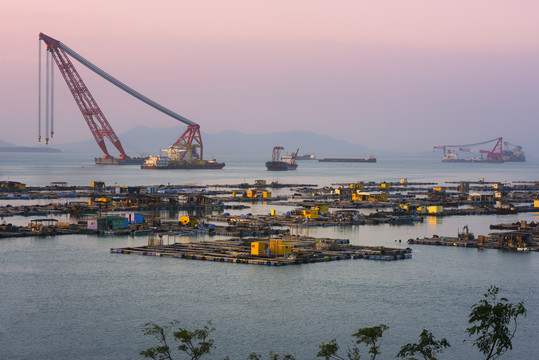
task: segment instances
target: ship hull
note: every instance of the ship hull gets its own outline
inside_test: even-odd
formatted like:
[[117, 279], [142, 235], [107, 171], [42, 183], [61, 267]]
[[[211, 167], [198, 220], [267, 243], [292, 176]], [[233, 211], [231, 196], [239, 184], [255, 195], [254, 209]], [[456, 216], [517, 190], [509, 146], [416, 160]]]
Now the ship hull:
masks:
[[265, 163], [267, 170], [272, 171], [281, 171], [296, 170], [296, 169], [298, 165], [294, 163], [292, 164], [286, 162], [278, 161], [269, 161]]
[[465, 162], [470, 163], [502, 163], [505, 161], [502, 159], [498, 158], [494, 158], [492, 159], [442, 159], [442, 162], [453, 163], [461, 163]]
[[225, 163], [210, 162], [200, 163], [196, 163], [183, 162], [179, 163], [173, 163], [166, 165], [147, 165], [145, 164], [141, 166], [141, 169], [149, 169], [162, 170], [173, 169], [194, 170], [206, 169], [209, 170], [215, 170], [222, 169], [225, 165]]
[[319, 162], [352, 162], [371, 163], [377, 163], [376, 158], [321, 158], [323, 159], [318, 159]]
[[117, 158], [95, 158], [94, 160], [95, 164], [102, 165], [140, 165], [144, 164], [144, 163], [147, 158], [138, 157], [138, 158], [121, 159]]
[[463, 159], [443, 159], [442, 162], [454, 163], [458, 163], [467, 162], [467, 160]]

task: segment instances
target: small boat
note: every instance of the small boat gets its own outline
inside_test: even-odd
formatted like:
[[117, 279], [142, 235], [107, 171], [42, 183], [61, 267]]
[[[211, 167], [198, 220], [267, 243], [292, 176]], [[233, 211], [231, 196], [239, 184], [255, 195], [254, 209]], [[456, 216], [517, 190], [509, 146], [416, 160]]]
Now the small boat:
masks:
[[413, 215], [407, 216], [408, 215], [405, 215], [401, 216], [394, 216], [392, 217], [390, 222], [395, 225], [410, 224], [411, 224], [415, 221], [415, 217]]
[[[310, 153], [310, 154], [297, 155], [295, 160], [297, 161], [300, 160], [316, 160], [316, 156], [314, 153]], [[288, 155], [283, 155], [282, 158], [284, 160], [289, 159], [294, 155], [292, 154], [286, 154]]]
[[272, 171], [280, 171], [295, 170], [299, 166], [295, 162], [296, 157], [299, 149], [293, 154], [288, 158], [283, 159], [284, 156], [280, 155], [284, 149], [284, 148], [280, 146], [275, 146], [273, 149], [272, 160], [265, 163], [267, 170]]
[[150, 228], [145, 228], [147, 229], [140, 229], [131, 231], [130, 234], [132, 236], [143, 236], [151, 234], [154, 232], [154, 229]]

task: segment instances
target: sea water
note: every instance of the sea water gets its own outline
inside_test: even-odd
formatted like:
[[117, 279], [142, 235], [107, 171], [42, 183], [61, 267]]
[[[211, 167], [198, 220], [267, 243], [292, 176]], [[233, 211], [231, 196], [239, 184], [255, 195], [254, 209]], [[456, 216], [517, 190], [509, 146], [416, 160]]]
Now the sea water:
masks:
[[[413, 248], [412, 260], [392, 261], [348, 260], [293, 266], [274, 267], [116, 254], [109, 253], [110, 248], [145, 245], [145, 238], [78, 235], [54, 237], [0, 239], [0, 359], [134, 359], [141, 350], [157, 344], [152, 338], [143, 335], [143, 325], [150, 321], [163, 325], [174, 319], [189, 329], [202, 328], [209, 320], [216, 330], [211, 334], [216, 343], [210, 359], [245, 359], [251, 352], [291, 354], [298, 359], [314, 359], [321, 343], [336, 338], [343, 351], [354, 344], [351, 335], [360, 328], [384, 324], [390, 327], [383, 336], [380, 359], [394, 358], [402, 345], [417, 341], [422, 330], [427, 328], [439, 339], [445, 337], [453, 345], [439, 358], [452, 359], [482, 359], [465, 332], [471, 306], [479, 301], [490, 285], [499, 286], [501, 294], [513, 302], [523, 301], [529, 312], [527, 318], [521, 320], [508, 359], [531, 359], [539, 356], [534, 342], [539, 332], [539, 254], [461, 248], [408, 245], [406, 239], [434, 235], [453, 236], [466, 224], [476, 235], [489, 233], [489, 224], [539, 220], [537, 212], [514, 215], [488, 215], [429, 218], [422, 223], [397, 226], [387, 224], [324, 228], [298, 228], [294, 232], [318, 237], [347, 238], [354, 244]], [[301, 161], [296, 172], [276, 173], [265, 171], [263, 158], [252, 157], [223, 159], [228, 165], [221, 171], [162, 171], [142, 170], [135, 166], [98, 166], [81, 154], [2, 154], [0, 180], [22, 181], [30, 185], [46, 185], [54, 181], [66, 181], [70, 185], [89, 185], [91, 181], [105, 181], [107, 185], [210, 184], [232, 184], [263, 179], [285, 183], [325, 185], [361, 181], [398, 181], [405, 177], [409, 181], [436, 182], [443, 186], [446, 181], [538, 181], [539, 167], [537, 162], [494, 164], [446, 164], [435, 158], [379, 158], [376, 164], [319, 163], [315, 161]], [[274, 207], [270, 203], [256, 205], [242, 211], [255, 214], [268, 213]], [[15, 223], [29, 222], [29, 217], [3, 219]], [[203, 236], [190, 240], [213, 240]], [[280, 194], [290, 193], [289, 189], [279, 189]]]

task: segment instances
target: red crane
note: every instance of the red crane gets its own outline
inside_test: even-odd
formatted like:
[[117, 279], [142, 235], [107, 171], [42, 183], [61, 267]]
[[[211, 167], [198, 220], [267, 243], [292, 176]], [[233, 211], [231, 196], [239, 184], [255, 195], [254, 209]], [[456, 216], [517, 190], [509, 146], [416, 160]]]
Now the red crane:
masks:
[[[172, 146], [183, 149], [180, 156], [182, 160], [186, 157], [203, 159], [203, 147], [199, 125], [184, 117], [170, 110], [141, 94], [99, 68], [81, 56], [61, 42], [40, 32], [39, 37], [47, 46], [47, 65], [50, 53], [62, 75], [74, 98], [97, 143], [107, 158], [113, 157], [108, 153], [104, 140], [105, 136], [118, 150], [122, 159], [129, 159], [122, 146], [120, 141], [93, 97], [67, 55], [71, 56], [91, 70], [126, 92], [158, 110], [188, 125], [187, 129]], [[50, 112], [51, 132], [51, 138], [53, 134], [52, 125], [52, 85], [50, 85], [51, 94], [49, 98], [49, 72], [52, 76], [52, 62], [49, 70], [47, 66], [47, 76], [46, 133], [48, 133], [49, 117]], [[38, 139], [41, 139], [41, 85], [40, 85], [39, 104], [39, 132]], [[40, 69], [40, 84], [41, 84], [41, 64]], [[200, 147], [200, 154], [195, 150]]]
[[[490, 140], [479, 143], [463, 145], [449, 145], [435, 146], [433, 150], [443, 150], [444, 154], [453, 153], [458, 151], [467, 152], [474, 152], [483, 154], [487, 154], [487, 159], [491, 159], [495, 160], [503, 158], [502, 145], [503, 141], [502, 137]], [[489, 144], [490, 143], [495, 143], [492, 150], [487, 150], [478, 148], [478, 146]]]

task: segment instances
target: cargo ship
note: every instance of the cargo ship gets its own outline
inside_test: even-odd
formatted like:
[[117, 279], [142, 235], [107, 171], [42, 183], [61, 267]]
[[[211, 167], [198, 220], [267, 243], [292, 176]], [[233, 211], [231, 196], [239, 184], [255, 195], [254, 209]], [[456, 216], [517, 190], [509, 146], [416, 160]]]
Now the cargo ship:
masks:
[[296, 157], [299, 150], [298, 148], [296, 153], [289, 155], [291, 156], [284, 155], [280, 155], [284, 148], [280, 146], [273, 147], [272, 160], [265, 163], [265, 165], [269, 171], [282, 171], [295, 170], [299, 166], [295, 162]]
[[377, 161], [375, 157], [371, 154], [366, 158], [322, 158], [317, 160], [320, 162], [352, 162], [371, 163], [376, 163]]
[[[200, 169], [206, 169], [213, 170], [222, 169], [225, 165], [225, 163], [217, 162], [215, 159], [211, 160], [205, 160], [194, 157], [185, 158], [186, 154], [177, 147], [172, 146], [167, 149], [161, 150], [161, 154], [156, 156], [149, 156], [141, 166], [141, 169], [181, 169], [185, 170]], [[196, 154], [195, 152], [188, 152], [189, 155]], [[181, 156], [183, 153], [184, 157]]]

